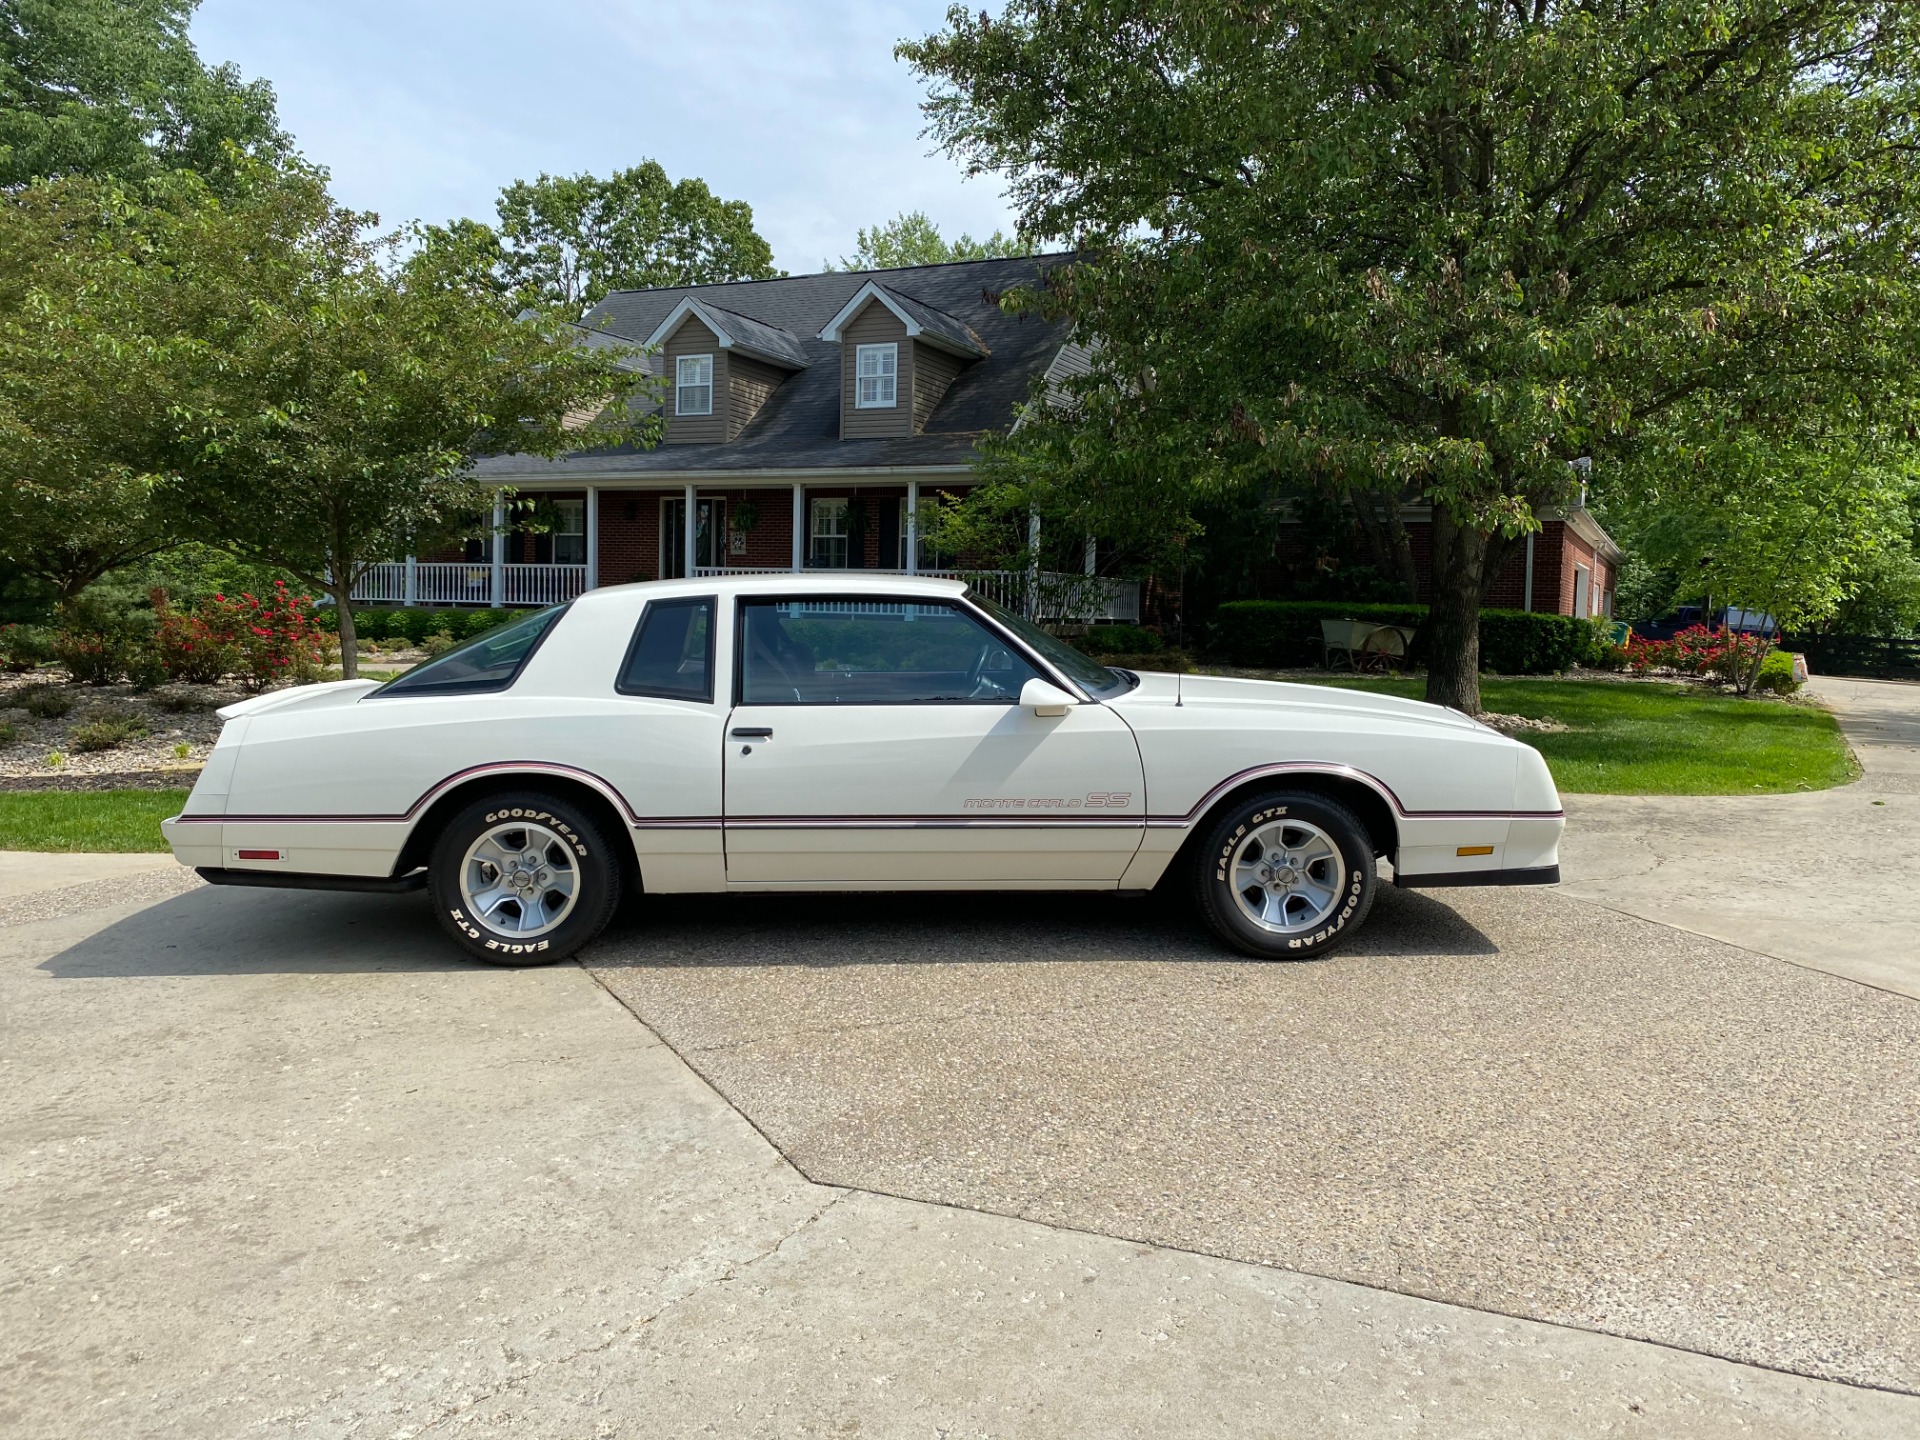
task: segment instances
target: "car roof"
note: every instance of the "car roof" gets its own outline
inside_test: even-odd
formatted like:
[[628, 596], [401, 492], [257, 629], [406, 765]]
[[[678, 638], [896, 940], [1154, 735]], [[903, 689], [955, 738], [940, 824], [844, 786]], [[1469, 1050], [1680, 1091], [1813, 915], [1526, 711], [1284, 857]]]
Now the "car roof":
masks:
[[854, 595], [877, 594], [947, 599], [966, 593], [966, 582], [952, 578], [832, 571], [713, 576], [651, 581], [598, 588], [582, 595], [576, 604], [593, 604], [600, 600], [615, 601], [617, 597], [727, 594], [744, 595]]

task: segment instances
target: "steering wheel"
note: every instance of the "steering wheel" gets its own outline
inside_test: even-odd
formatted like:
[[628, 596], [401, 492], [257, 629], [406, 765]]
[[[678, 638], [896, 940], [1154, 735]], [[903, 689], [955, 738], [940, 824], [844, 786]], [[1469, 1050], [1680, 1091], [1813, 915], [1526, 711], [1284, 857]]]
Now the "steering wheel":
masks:
[[992, 640], [985, 641], [967, 677], [968, 697], [973, 700], [1004, 698], [1007, 694], [1005, 687], [986, 677], [986, 671], [989, 660], [997, 647]]

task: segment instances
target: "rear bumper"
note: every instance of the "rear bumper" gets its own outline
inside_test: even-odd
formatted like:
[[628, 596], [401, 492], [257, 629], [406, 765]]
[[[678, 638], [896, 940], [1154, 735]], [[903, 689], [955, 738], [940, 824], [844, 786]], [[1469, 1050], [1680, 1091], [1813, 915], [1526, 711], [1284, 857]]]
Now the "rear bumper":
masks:
[[1394, 883], [1397, 888], [1439, 888], [1446, 887], [1550, 885], [1560, 883], [1559, 865], [1541, 867], [1453, 872], [1403, 876], [1396, 872]]
[[419, 870], [400, 876], [366, 876], [236, 869], [210, 866], [196, 867], [196, 873], [210, 884], [263, 888], [284, 888], [394, 894], [422, 890], [427, 882], [427, 871]]

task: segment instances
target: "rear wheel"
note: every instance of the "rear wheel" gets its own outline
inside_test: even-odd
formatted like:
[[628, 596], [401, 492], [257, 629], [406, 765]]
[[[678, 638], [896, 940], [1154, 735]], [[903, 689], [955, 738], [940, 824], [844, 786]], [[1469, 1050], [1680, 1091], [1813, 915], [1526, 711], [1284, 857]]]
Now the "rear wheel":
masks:
[[572, 955], [600, 934], [620, 899], [620, 870], [609, 844], [590, 815], [569, 800], [537, 791], [504, 792], [476, 801], [456, 814], [437, 839], [429, 864], [429, 885], [442, 925], [472, 957], [493, 964], [524, 966], [551, 963]]
[[1313, 793], [1274, 791], [1237, 802], [1216, 817], [1194, 857], [1193, 884], [1200, 913], [1218, 937], [1243, 953], [1269, 959], [1307, 959], [1330, 951], [1360, 927], [1372, 903], [1376, 882], [1373, 848], [1364, 826], [1345, 806]]

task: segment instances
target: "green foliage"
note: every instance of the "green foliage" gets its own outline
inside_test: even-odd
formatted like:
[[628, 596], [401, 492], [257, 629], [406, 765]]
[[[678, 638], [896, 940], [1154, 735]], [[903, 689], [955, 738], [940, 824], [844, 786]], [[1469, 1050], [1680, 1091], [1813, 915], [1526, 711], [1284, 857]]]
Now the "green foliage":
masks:
[[[1638, 682], [1489, 679], [1483, 682], [1484, 704], [1490, 711], [1558, 722], [1565, 731], [1527, 733], [1524, 740], [1545, 755], [1559, 789], [1569, 793], [1706, 795], [1796, 792], [1844, 784], [1858, 774], [1833, 715], [1818, 707], [1748, 700], [1687, 685]], [[1421, 686], [1413, 680], [1336, 679], [1330, 684], [1417, 699]]]
[[132, 591], [120, 586], [96, 585], [61, 604], [55, 643], [56, 658], [76, 682], [95, 685], [113, 684], [137, 671], [147, 679], [157, 625], [155, 614]]
[[[1429, 624], [1428, 606], [1312, 601], [1236, 601], [1220, 606], [1211, 629], [1212, 647], [1235, 665], [1299, 668], [1318, 666], [1323, 662], [1322, 620], [1350, 620], [1415, 628], [1412, 659], [1423, 660]], [[1480, 656], [1487, 673], [1520, 675], [1556, 673], [1596, 659], [1603, 640], [1601, 632], [1586, 619], [1533, 612], [1485, 610], [1478, 615]]]
[[997, 230], [984, 240], [976, 240], [964, 232], [951, 241], [945, 240], [932, 220], [922, 210], [903, 213], [882, 224], [858, 230], [855, 254], [842, 257], [838, 267], [824, 263], [823, 269], [848, 271], [889, 269], [1032, 254], [1034, 248]]
[[1762, 692], [1777, 694], [1792, 694], [1801, 689], [1804, 682], [1796, 678], [1794, 656], [1787, 652], [1775, 650], [1768, 653], [1762, 661], [1754, 688]]
[[124, 790], [71, 793], [57, 791], [0, 793], [0, 849], [48, 852], [163, 852], [168, 849], [159, 829], [160, 821], [182, 811], [189, 792], [183, 789], [164, 790]]
[[1162, 638], [1157, 632], [1135, 625], [1114, 623], [1094, 625], [1073, 643], [1091, 655], [1144, 655], [1158, 652], [1162, 647]]
[[1543, 506], [1570, 498], [1570, 461], [1592, 455], [1597, 477], [1678, 416], [1820, 443], [1898, 433], [1913, 419], [1919, 148], [1911, 142], [1920, 59], [1920, 13], [1906, 0], [1864, 0], [1485, 4], [1478, 0], [1290, 0], [1263, 6], [1174, 4], [1171, 0], [1010, 0], [997, 17], [955, 6], [942, 32], [899, 50], [931, 84], [931, 133], [967, 165], [1005, 180], [1023, 235], [1074, 243], [1081, 259], [1021, 303], [1075, 315], [1095, 365], [1002, 447], [1006, 484], [1042, 500], [1081, 486], [1119, 524], [1151, 518], [1175, 534], [1203, 500], [1234, 490], [1306, 485], [1422, 497], [1435, 505], [1434, 697], [1474, 709], [1473, 624], [1484, 582]]
[[13, 188], [36, 178], [91, 174], [136, 182], [176, 168], [197, 171], [224, 192], [239, 182], [238, 163], [244, 157], [283, 161], [292, 153], [289, 139], [278, 127], [272, 90], [265, 81], [245, 82], [233, 65], [208, 67], [200, 60], [187, 31], [198, 0], [0, 0], [0, 188]]
[[63, 718], [75, 708], [76, 700], [71, 692], [62, 687], [45, 684], [29, 686], [15, 692], [9, 703], [38, 718], [53, 719]]
[[11, 723], [0, 722], [0, 746], [7, 746], [12, 744], [17, 740], [18, 736], [16, 729]]
[[429, 658], [437, 657], [453, 649], [457, 643], [450, 633], [443, 631], [436, 631], [427, 635], [420, 643], [420, 647]]
[[90, 707], [81, 722], [70, 730], [68, 738], [75, 751], [83, 753], [94, 753], [116, 748], [130, 740], [148, 734], [147, 726], [137, 710], [124, 705], [102, 703]]
[[449, 268], [466, 274], [474, 288], [492, 290], [514, 308], [531, 306], [574, 319], [612, 290], [776, 277], [770, 246], [755, 230], [749, 204], [719, 199], [700, 178], [671, 181], [659, 163], [649, 160], [603, 179], [587, 174], [540, 177], [507, 185], [497, 200], [498, 229], [470, 219], [420, 230], [424, 248], [441, 255]]
[[53, 632], [44, 627], [32, 625], [10, 624], [0, 627], [0, 670], [18, 673], [52, 661], [55, 657]]
[[500, 626], [518, 621], [538, 612], [527, 609], [467, 609], [411, 607], [357, 609], [354, 614], [355, 632], [379, 641], [397, 641], [417, 646], [423, 643], [430, 634], [443, 633], [458, 641], [465, 641]]

